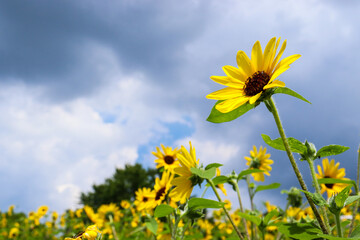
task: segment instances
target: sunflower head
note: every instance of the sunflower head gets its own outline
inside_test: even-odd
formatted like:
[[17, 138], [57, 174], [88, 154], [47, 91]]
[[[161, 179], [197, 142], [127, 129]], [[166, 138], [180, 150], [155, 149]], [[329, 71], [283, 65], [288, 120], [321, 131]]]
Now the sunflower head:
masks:
[[[322, 162], [322, 168], [319, 164], [317, 167], [318, 171], [319, 172], [315, 174], [318, 179], [327, 178], [332, 178], [336, 179], [349, 180], [348, 178], [344, 178], [345, 176], [345, 168], [339, 168], [340, 163], [338, 161], [335, 165], [335, 162], [333, 158], [329, 163], [329, 158], [324, 158]], [[332, 196], [333, 194], [341, 192], [348, 184], [340, 183], [335, 183], [331, 184], [321, 184], [321, 193], [327, 192], [328, 198]]]
[[271, 155], [266, 153], [266, 148], [261, 147], [260, 145], [259, 152], [256, 147], [257, 146], [253, 146], [253, 150], [250, 151], [250, 157], [244, 157], [247, 161], [247, 167], [248, 165], [250, 169], [257, 169], [264, 170], [264, 172], [254, 173], [251, 174], [253, 177], [255, 181], [264, 181], [264, 174], [270, 176], [270, 173], [269, 173], [272, 169], [270, 165], [273, 164], [273, 160], [269, 159]]
[[215, 76], [209, 77], [214, 81], [227, 87], [226, 88], [216, 91], [206, 96], [208, 99], [223, 100], [214, 107], [222, 113], [227, 113], [247, 103], [254, 104], [262, 95], [266, 90], [278, 87], [284, 87], [285, 83], [276, 79], [291, 66], [289, 65], [297, 60], [300, 56], [299, 54], [289, 56], [280, 61], [280, 59], [286, 47], [286, 39], [283, 43], [278, 53], [277, 50], [280, 44], [280, 37], [278, 40], [274, 37], [267, 44], [263, 53], [259, 40], [254, 45], [251, 54], [251, 60], [244, 51], [239, 51], [236, 57], [237, 67], [229, 66], [228, 65], [223, 67], [226, 76]]
[[155, 180], [155, 184], [154, 188], [155, 194], [155, 199], [156, 205], [160, 205], [163, 201], [165, 199], [166, 195], [171, 187], [172, 187], [171, 182], [172, 178], [173, 180], [173, 175], [169, 172], [171, 171], [164, 171], [162, 175], [161, 181], [159, 178], [156, 178]]
[[157, 152], [152, 152], [153, 155], [158, 158], [155, 161], [156, 164], [157, 162], [156, 168], [159, 168], [164, 167], [165, 170], [168, 170], [173, 171], [173, 169], [179, 166], [179, 163], [176, 156], [179, 151], [177, 148], [172, 149], [172, 147], [166, 147], [162, 144], [161, 143], [162, 152], [159, 147], [156, 147]]

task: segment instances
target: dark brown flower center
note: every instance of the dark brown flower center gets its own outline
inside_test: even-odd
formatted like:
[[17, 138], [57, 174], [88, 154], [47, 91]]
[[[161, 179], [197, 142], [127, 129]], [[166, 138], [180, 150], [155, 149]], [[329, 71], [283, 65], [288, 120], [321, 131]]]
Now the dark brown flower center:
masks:
[[170, 165], [173, 164], [175, 160], [174, 160], [173, 156], [166, 155], [164, 158], [165, 163]]
[[[331, 184], [329, 183], [324, 185], [326, 186], [326, 187], [330, 189], [332, 189], [334, 185], [335, 184]], [[323, 178], [330, 178], [332, 177], [326, 176]]]
[[148, 198], [147, 197], [143, 197], [143, 202], [147, 202], [148, 200]]
[[158, 191], [157, 191], [156, 195], [155, 200], [159, 200], [163, 195], [165, 192], [166, 188], [164, 187], [162, 188]]
[[263, 87], [266, 86], [270, 79], [270, 76], [266, 73], [263, 71], [259, 71], [255, 73], [250, 77], [246, 80], [244, 88], [244, 92], [246, 96], [253, 96], [263, 91]]

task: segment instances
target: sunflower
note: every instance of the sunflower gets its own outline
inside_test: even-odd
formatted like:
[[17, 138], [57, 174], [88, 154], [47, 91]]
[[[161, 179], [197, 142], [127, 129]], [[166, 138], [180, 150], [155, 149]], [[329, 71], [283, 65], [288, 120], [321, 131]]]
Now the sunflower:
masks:
[[[348, 178], [344, 178], [345, 174], [345, 168], [338, 169], [340, 164], [339, 162], [335, 164], [335, 162], [333, 158], [329, 163], [329, 158], [324, 158], [322, 162], [322, 168], [319, 164], [317, 167], [319, 173], [316, 173], [316, 177], [319, 179], [326, 178], [332, 178], [336, 179], [349, 180]], [[332, 184], [321, 184], [321, 191], [322, 195], [326, 190], [328, 197], [332, 196], [334, 193], [338, 193], [342, 191], [349, 184], [339, 183], [336, 183]]]
[[119, 221], [122, 216], [122, 212], [121, 214], [119, 207], [115, 205], [117, 204], [111, 203], [109, 204], [104, 204], [99, 207], [97, 211], [98, 213], [98, 217], [104, 220], [104, 221], [110, 219], [110, 215], [112, 217], [115, 222]]
[[253, 146], [253, 150], [250, 151], [250, 156], [252, 157], [244, 157], [247, 161], [246, 165], [251, 169], [257, 169], [264, 170], [264, 172], [254, 173], [251, 174], [253, 177], [255, 181], [264, 181], [264, 174], [265, 174], [270, 177], [269, 171], [273, 170], [272, 169], [270, 165], [273, 164], [273, 160], [269, 159], [271, 155], [270, 154], [266, 154], [266, 147], [263, 148], [261, 145], [258, 152], [256, 146]]
[[146, 187], [138, 189], [135, 193], [136, 197], [136, 201], [135, 199], [134, 204], [136, 206], [138, 211], [140, 211], [148, 209], [153, 208], [155, 203], [155, 192], [149, 188], [144, 188]]
[[164, 171], [162, 175], [161, 181], [159, 178], [156, 178], [155, 181], [154, 189], [155, 193], [155, 201], [156, 205], [160, 205], [165, 198], [165, 197], [172, 185], [171, 186], [171, 181], [173, 178], [172, 174], [168, 171]]
[[159, 168], [164, 167], [164, 170], [169, 170], [172, 172], [174, 168], [178, 167], [179, 166], [179, 162], [177, 160], [176, 156], [179, 151], [177, 148], [172, 149], [172, 147], [166, 147], [162, 144], [161, 143], [161, 147], [163, 151], [162, 153], [159, 147], [156, 147], [157, 152], [152, 152], [153, 155], [157, 157], [157, 159], [153, 162], [157, 163], [156, 168]]
[[174, 169], [174, 173], [180, 175], [173, 179], [170, 183], [176, 187], [171, 191], [169, 196], [175, 201], [180, 201], [181, 204], [185, 203], [190, 196], [193, 188], [197, 183], [192, 180], [192, 174], [190, 169], [197, 166], [199, 164], [199, 160], [196, 160], [196, 155], [195, 148], [192, 147], [191, 142], [189, 142], [190, 146], [190, 154], [183, 145], [181, 148], [181, 152], [177, 156], [180, 162], [181, 166]]
[[45, 206], [40, 206], [37, 211], [37, 215], [38, 214], [40, 218], [46, 214], [48, 210], [48, 206], [47, 206], [43, 205]]
[[301, 55], [298, 54], [292, 55], [280, 61], [279, 61], [286, 47], [286, 39], [283, 43], [277, 55], [276, 54], [280, 41], [280, 37], [277, 41], [274, 36], [268, 43], [263, 53], [259, 40], [254, 45], [251, 54], [251, 61], [244, 51], [238, 51], [236, 58], [238, 68], [228, 65], [223, 67], [226, 76], [212, 76], [209, 78], [218, 83], [227, 86], [226, 88], [216, 91], [206, 96], [209, 99], [224, 100], [216, 105], [217, 110], [223, 113], [229, 112], [248, 102], [252, 104], [256, 102], [264, 91], [271, 88], [280, 87], [284, 87], [285, 83], [276, 79], [277, 77], [288, 69], [289, 69], [291, 63], [298, 59]]

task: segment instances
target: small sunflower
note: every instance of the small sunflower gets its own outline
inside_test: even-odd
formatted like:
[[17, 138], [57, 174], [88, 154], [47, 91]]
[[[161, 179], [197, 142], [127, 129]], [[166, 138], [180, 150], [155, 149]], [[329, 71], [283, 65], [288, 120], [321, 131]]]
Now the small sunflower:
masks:
[[152, 208], [154, 207], [155, 193], [154, 191], [149, 188], [144, 188], [146, 187], [138, 189], [135, 193], [136, 197], [136, 201], [135, 199], [134, 204], [136, 206], [138, 211], [140, 211]]
[[38, 214], [40, 218], [46, 214], [48, 210], [48, 206], [47, 206], [43, 205], [45, 206], [40, 206], [37, 211], [37, 215]]
[[190, 141], [190, 154], [183, 145], [181, 148], [181, 152], [177, 156], [181, 166], [174, 169], [174, 173], [180, 175], [174, 178], [170, 183], [176, 187], [171, 191], [169, 196], [175, 201], [180, 201], [181, 204], [185, 203], [190, 196], [194, 186], [198, 184], [191, 180], [192, 174], [190, 169], [197, 166], [199, 164], [199, 160], [196, 159], [196, 155], [195, 148], [193, 148]]
[[250, 151], [250, 157], [244, 157], [247, 161], [246, 165], [251, 169], [257, 169], [264, 170], [264, 172], [254, 173], [251, 174], [253, 177], [255, 181], [264, 181], [264, 174], [270, 177], [270, 173], [269, 173], [272, 169], [270, 165], [273, 164], [273, 160], [269, 159], [271, 155], [270, 154], [266, 154], [266, 147], [263, 148], [261, 145], [258, 152], [256, 146], [253, 146], [253, 150]]
[[[319, 179], [326, 178], [332, 178], [336, 179], [349, 180], [348, 178], [344, 178], [345, 174], [345, 168], [338, 169], [340, 164], [339, 162], [335, 164], [335, 162], [333, 158], [329, 163], [329, 158], [324, 158], [322, 162], [322, 168], [319, 164], [317, 167], [319, 173], [316, 173], [316, 177]], [[333, 184], [321, 184], [321, 191], [322, 195], [326, 190], [328, 197], [331, 197], [334, 193], [338, 193], [342, 191], [349, 184], [339, 183], [335, 183]]]
[[153, 155], [157, 157], [157, 159], [153, 162], [157, 163], [156, 168], [159, 168], [164, 167], [164, 170], [168, 170], [173, 171], [173, 169], [179, 166], [179, 162], [177, 160], [176, 156], [179, 151], [177, 148], [172, 149], [172, 147], [166, 147], [162, 144], [161, 143], [161, 147], [163, 151], [162, 153], [159, 147], [156, 147], [157, 152], [152, 152]]
[[236, 59], [238, 68], [228, 65], [223, 67], [226, 76], [212, 76], [209, 78], [218, 83], [227, 86], [226, 88], [216, 91], [206, 96], [208, 99], [221, 100], [225, 100], [215, 106], [217, 110], [223, 113], [229, 112], [248, 102], [251, 104], [255, 103], [260, 97], [263, 92], [268, 89], [278, 87], [284, 87], [285, 83], [276, 79], [278, 76], [290, 68], [290, 64], [297, 60], [301, 55], [298, 54], [292, 55], [280, 61], [279, 61], [286, 47], [286, 39], [283, 43], [277, 55], [276, 54], [280, 41], [280, 37], [277, 41], [274, 36], [268, 43], [263, 53], [259, 40], [254, 45], [251, 54], [251, 61], [244, 51], [238, 51]]
[[154, 189], [155, 193], [155, 201], [156, 205], [160, 205], [165, 198], [165, 197], [172, 185], [171, 186], [171, 181], [173, 178], [172, 173], [171, 175], [170, 171], [164, 171], [162, 175], [161, 181], [159, 178], [156, 178], [155, 181]]

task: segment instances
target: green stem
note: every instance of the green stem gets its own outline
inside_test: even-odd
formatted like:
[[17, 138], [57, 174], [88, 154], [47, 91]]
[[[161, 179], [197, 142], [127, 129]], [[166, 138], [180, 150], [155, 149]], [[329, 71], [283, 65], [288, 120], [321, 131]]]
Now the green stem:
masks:
[[[233, 227], [239, 237], [239, 238], [243, 240], [244, 238], [235, 224], [231, 217], [229, 213], [223, 205], [223, 209], [226, 215]], [[213, 190], [219, 202], [222, 202], [221, 198], [218, 193], [214, 184], [211, 179], [207, 179], [208, 184], [209, 183]]]
[[206, 192], [209, 187], [210, 186], [206, 186], [206, 187], [203, 192], [201, 196], [201, 198], [203, 198]]
[[[354, 207], [352, 217], [351, 224], [350, 224], [348, 237], [350, 237], [354, 227], [356, 215], [359, 207], [359, 204], [360, 200], [357, 200]], [[358, 188], [359, 190], [360, 173], [360, 144], [358, 150], [357, 168], [357, 179], [356, 183], [357, 187], [356, 192], [357, 190], [356, 194], [358, 194], [359, 193]]]
[[337, 232], [338, 237], [342, 237], [341, 221], [340, 220], [340, 213], [336, 213], [338, 214], [334, 214], [336, 222]]
[[181, 240], [183, 240], [185, 235], [185, 233], [189, 225], [190, 220], [189, 222], [188, 220], [183, 228], [183, 230], [181, 236]]
[[[298, 179], [300, 185], [303, 190], [308, 192], [307, 186], [306, 185], [303, 179], [296, 162], [294, 158], [287, 140], [281, 121], [276, 107], [274, 102], [272, 98], [270, 96], [270, 100], [266, 100], [270, 107], [271, 107], [271, 111], [275, 120], [279, 133], [283, 141], [285, 149], [296, 176]], [[306, 197], [320, 226], [324, 234], [328, 234], [328, 232], [314, 203], [308, 194], [305, 194]]]
[[[235, 188], [237, 193], [239, 204], [240, 210], [243, 214], [244, 212], [243, 207], [241, 199], [240, 191], [238, 186], [238, 182], [234, 180], [231, 180], [232, 184]], [[243, 223], [245, 231], [245, 233], [248, 239], [250, 239], [250, 237], [247, 227], [247, 223], [245, 218], [242, 218]]]
[[[311, 173], [312, 179], [313, 179], [313, 183], [317, 193], [320, 194], [321, 194], [321, 192], [317, 177], [316, 176], [314, 164], [313, 160], [309, 159], [307, 159], [307, 161], [309, 165]], [[323, 206], [321, 207], [320, 208], [320, 212], [324, 219], [326, 226], [328, 232], [330, 232], [331, 227], [330, 226], [328, 216], [326, 210], [327, 209]]]
[[[250, 186], [250, 175], [247, 175], [246, 177], [247, 187], [248, 185], [248, 190], [250, 201], [251, 207], [251, 211], [254, 211], [254, 205], [253, 200], [254, 194], [251, 187]], [[254, 239], [257, 234], [257, 229], [254, 224], [255, 223], [251, 222], [251, 237], [252, 235], [251, 239]]]
[[108, 215], [110, 221], [111, 229], [115, 240], [119, 240], [119, 239], [116, 232], [114, 224], [113, 218], [111, 214]]

